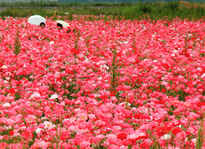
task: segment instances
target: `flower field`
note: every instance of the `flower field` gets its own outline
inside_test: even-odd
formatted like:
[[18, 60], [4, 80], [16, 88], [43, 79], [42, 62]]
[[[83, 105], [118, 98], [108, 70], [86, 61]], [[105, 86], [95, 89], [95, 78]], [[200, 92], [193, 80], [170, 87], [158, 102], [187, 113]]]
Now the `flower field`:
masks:
[[146, 20], [135, 21], [127, 20], [104, 20], [99, 18], [92, 21], [87, 20], [85, 16], [78, 16], [77, 20], [69, 21], [71, 30], [76, 29], [68, 33], [65, 29], [58, 30], [54, 21], [48, 18], [45, 29], [28, 24], [26, 18], [12, 18], [0, 19], [0, 137], [0, 148], [19, 149], [23, 148], [42, 149], [52, 148], [61, 149], [153, 149], [161, 148], [176, 149], [184, 148], [188, 149], [195, 148], [199, 149], [205, 147], [204, 138], [204, 128], [205, 124], [203, 120], [205, 109], [205, 20], [191, 21], [176, 19], [171, 21], [163, 20], [154, 21]]

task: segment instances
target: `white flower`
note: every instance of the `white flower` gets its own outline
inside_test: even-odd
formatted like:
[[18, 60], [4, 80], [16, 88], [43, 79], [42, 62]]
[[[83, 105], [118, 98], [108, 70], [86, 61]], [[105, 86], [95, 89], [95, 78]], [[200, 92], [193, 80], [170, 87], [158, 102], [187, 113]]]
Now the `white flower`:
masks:
[[15, 132], [13, 136], [16, 137], [21, 136], [21, 134], [17, 132], [16, 134]]
[[4, 102], [3, 107], [11, 107], [10, 103], [5, 103]]
[[54, 41], [50, 41], [50, 43], [48, 44], [53, 45], [54, 43]]
[[10, 80], [10, 77], [7, 77], [4, 79], [9, 80]]
[[196, 143], [197, 139], [195, 138], [194, 137], [191, 141], [196, 145]]
[[205, 73], [204, 72], [202, 76], [201, 74], [201, 78], [205, 77]]
[[8, 83], [8, 81], [4, 80], [3, 82], [4, 84]]
[[28, 66], [26, 65], [25, 63], [23, 66], [24, 68]]
[[7, 67], [8, 66], [4, 65], [3, 64], [2, 69], [7, 69]]
[[85, 62], [87, 62], [89, 60], [85, 55]]
[[102, 77], [98, 77], [99, 82], [100, 80], [104, 80], [103, 79]]
[[57, 94], [53, 94], [50, 98], [50, 99], [54, 99], [58, 98], [58, 95]]
[[179, 125], [178, 127], [183, 128], [183, 125]]
[[190, 34], [189, 33], [188, 38], [191, 38], [192, 36], [192, 34]]
[[42, 121], [43, 120], [49, 119], [46, 117], [41, 117]]
[[4, 128], [9, 129], [13, 128], [10, 126], [5, 126]]
[[68, 121], [70, 120], [67, 118], [63, 120], [61, 120], [63, 121], [61, 122]]
[[37, 134], [41, 132], [39, 131], [43, 130], [40, 128], [38, 128], [35, 130]]
[[171, 135], [170, 134], [166, 134], [162, 136], [163, 141], [164, 140], [168, 140], [171, 139]]
[[197, 70], [202, 71], [202, 68], [200, 67], [198, 67]]
[[38, 92], [34, 92], [30, 97], [31, 98], [38, 98], [42, 96], [38, 93]]

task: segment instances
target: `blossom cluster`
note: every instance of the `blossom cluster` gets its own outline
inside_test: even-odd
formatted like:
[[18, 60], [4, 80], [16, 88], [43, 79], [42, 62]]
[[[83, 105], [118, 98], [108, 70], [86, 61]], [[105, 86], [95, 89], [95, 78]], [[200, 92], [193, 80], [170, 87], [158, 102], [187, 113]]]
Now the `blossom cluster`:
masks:
[[48, 18], [45, 29], [28, 24], [25, 18], [12, 18], [0, 19], [0, 137], [0, 148], [7, 148], [16, 149], [20, 148], [43, 149], [50, 148], [81, 149], [102, 148], [115, 149], [140, 148], [145, 149], [162, 147], [163, 148], [194, 148], [202, 142], [201, 146], [205, 146], [203, 142], [203, 128], [204, 124], [203, 119], [205, 108], [205, 24], [204, 20], [190, 21], [177, 19], [172, 21], [162, 20], [157, 21], [139, 20], [112, 20], [106, 21], [101, 19], [92, 21], [84, 20], [82, 15], [80, 20], [69, 21], [71, 32], [67, 32], [66, 29], [58, 30], [54, 22]]

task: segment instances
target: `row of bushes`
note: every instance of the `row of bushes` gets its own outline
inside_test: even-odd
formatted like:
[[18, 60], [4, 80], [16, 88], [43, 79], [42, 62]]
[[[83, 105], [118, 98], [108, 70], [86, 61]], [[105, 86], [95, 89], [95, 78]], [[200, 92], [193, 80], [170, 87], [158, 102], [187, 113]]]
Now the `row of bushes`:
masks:
[[[190, 3], [189, 2], [189, 7], [179, 2], [167, 2], [169, 3], [156, 2], [150, 3], [152, 2], [148, 2], [144, 3], [139, 3], [132, 5], [121, 5], [99, 6], [90, 6], [82, 5], [84, 6], [60, 7], [55, 7], [55, 9], [50, 8], [48, 9], [43, 8], [45, 7], [37, 8], [8, 8], [3, 10], [0, 14], [2, 16], [22, 17], [26, 17], [35, 14], [39, 14], [43, 16], [48, 16], [48, 17], [53, 15], [55, 10], [57, 11], [57, 15], [63, 16], [67, 14], [64, 12], [68, 12], [71, 14], [85, 14], [98, 15], [102, 14], [108, 16], [110, 15], [115, 16], [122, 16], [126, 19], [139, 19], [143, 17], [148, 15], [151, 19], [158, 19], [162, 18], [166, 16], [169, 19], [173, 19], [177, 17], [181, 17], [179, 18], [184, 19], [194, 20], [203, 18], [205, 13], [205, 8], [201, 7], [203, 5], [198, 5], [196, 8], [196, 4]], [[68, 18], [72, 19], [72, 16]]]

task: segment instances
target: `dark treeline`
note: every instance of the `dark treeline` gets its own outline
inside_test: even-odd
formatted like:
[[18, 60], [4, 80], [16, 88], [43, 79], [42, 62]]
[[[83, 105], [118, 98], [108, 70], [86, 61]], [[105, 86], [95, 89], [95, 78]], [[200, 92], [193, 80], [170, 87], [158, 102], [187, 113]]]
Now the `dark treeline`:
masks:
[[[130, 5], [141, 2], [145, 3], [148, 2], [178, 2], [183, 0], [26, 0], [21, 2], [17, 0], [16, 1], [14, 0], [12, 2], [10, 1], [8, 2], [4, 0], [2, 1], [0, 0], [0, 6], [51, 6], [68, 5]], [[183, 1], [194, 3], [205, 3], [205, 0], [185, 0]]]
[[[115, 3], [123, 3], [121, 2], [126, 3], [126, 2], [129, 3], [144, 2], [164, 2], [177, 1], [181, 1], [179, 0], [58, 0], [58, 2], [63, 3], [71, 3], [76, 2], [91, 3], [97, 3], [101, 2], [102, 4], [102, 2]], [[204, 2], [204, 0], [186, 0], [184, 1], [191, 2]]]

